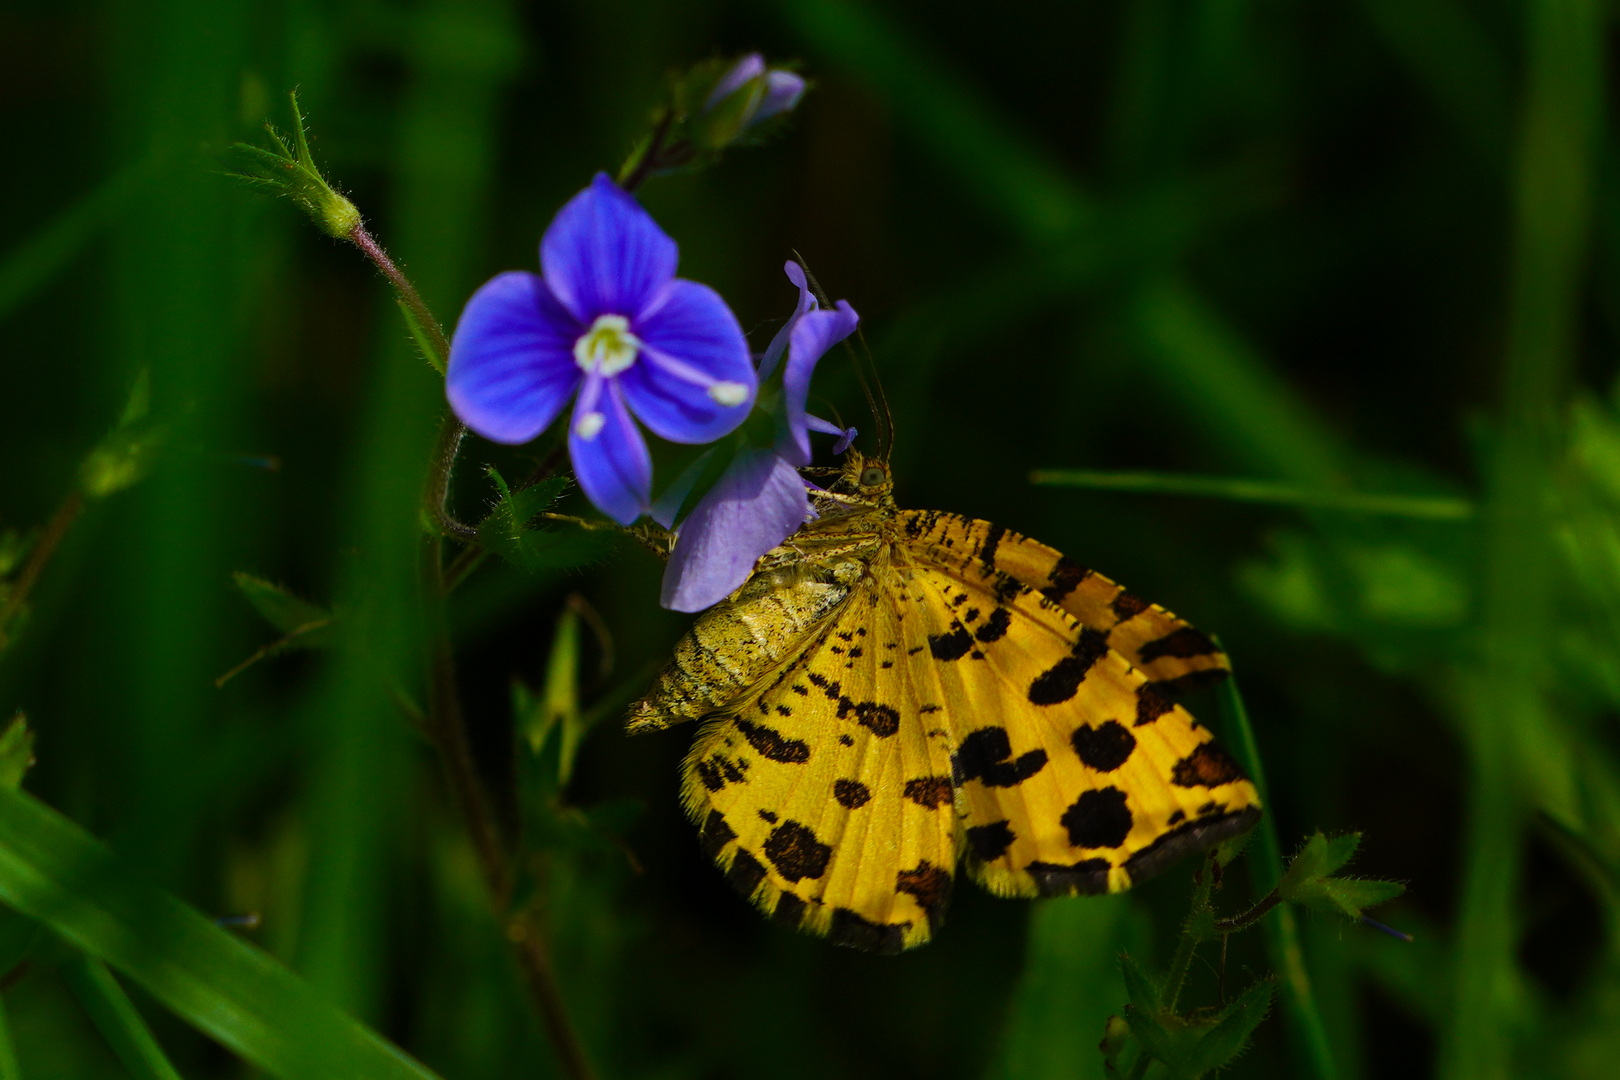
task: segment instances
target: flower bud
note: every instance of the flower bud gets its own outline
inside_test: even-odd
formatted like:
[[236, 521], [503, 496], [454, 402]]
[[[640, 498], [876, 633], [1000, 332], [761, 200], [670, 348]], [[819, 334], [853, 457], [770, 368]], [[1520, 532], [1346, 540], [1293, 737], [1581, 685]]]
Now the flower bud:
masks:
[[693, 125], [695, 142], [706, 149], [717, 150], [755, 131], [766, 121], [789, 113], [796, 107], [806, 88], [806, 82], [802, 76], [784, 69], [769, 69], [760, 53], [751, 53], [738, 60], [717, 79], [708, 93]]

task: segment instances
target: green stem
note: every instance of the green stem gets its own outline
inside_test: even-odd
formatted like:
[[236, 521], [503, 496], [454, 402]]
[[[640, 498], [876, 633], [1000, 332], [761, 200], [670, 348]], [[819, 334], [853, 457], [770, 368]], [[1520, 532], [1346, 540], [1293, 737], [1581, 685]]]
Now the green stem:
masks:
[[1273, 889], [1270, 893], [1248, 910], [1228, 919], [1218, 920], [1214, 923], [1215, 929], [1222, 934], [1226, 934], [1243, 930], [1261, 919], [1281, 902], [1281, 894], [1279, 889]]
[[1030, 483], [1042, 486], [1059, 486], [1153, 494], [1169, 494], [1266, 504], [1296, 506], [1364, 514], [1444, 521], [1466, 521], [1476, 516], [1472, 501], [1454, 497], [1375, 494], [1311, 488], [1271, 481], [1141, 471], [1037, 470], [1030, 474]]
[[[1280, 906], [1277, 918], [1263, 923], [1270, 958], [1282, 981], [1284, 1010], [1297, 1041], [1296, 1053], [1304, 1068], [1303, 1075], [1319, 1080], [1333, 1080], [1339, 1074], [1306, 968], [1295, 913], [1288, 905]], [[1225, 738], [1256, 787], [1264, 806], [1270, 803], [1259, 749], [1234, 677], [1222, 683], [1219, 699]], [[1266, 813], [1257, 826], [1249, 863], [1252, 892], [1264, 896], [1272, 893], [1285, 870], [1273, 815]]]
[[76, 489], [68, 495], [51, 519], [34, 545], [24, 566], [13, 583], [4, 603], [0, 608], [0, 652], [10, 644], [11, 639], [7, 629], [22, 609], [33, 587], [61, 541], [77, 518], [83, 506], [85, 496]]
[[401, 302], [409, 311], [434, 353], [428, 359], [443, 372], [449, 353], [449, 344], [442, 328], [414, 285], [361, 223], [350, 232], [348, 238], [383, 273], [395, 290]]
[[64, 974], [75, 996], [115, 1055], [135, 1080], [181, 1080], [138, 1011], [102, 961], [89, 956], [81, 955], [64, 965]]

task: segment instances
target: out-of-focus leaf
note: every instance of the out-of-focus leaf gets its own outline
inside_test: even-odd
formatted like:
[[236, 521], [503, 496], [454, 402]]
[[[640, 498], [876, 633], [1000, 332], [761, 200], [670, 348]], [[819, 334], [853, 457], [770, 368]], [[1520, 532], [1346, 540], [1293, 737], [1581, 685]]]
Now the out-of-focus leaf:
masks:
[[1320, 832], [1309, 838], [1304, 847], [1292, 861], [1279, 886], [1284, 899], [1291, 899], [1290, 890], [1310, 880], [1327, 876], [1342, 868], [1353, 856], [1360, 842], [1360, 833], [1348, 833], [1330, 839]]
[[1199, 1038], [1189, 1054], [1173, 1071], [1190, 1078], [1227, 1066], [1245, 1050], [1253, 1032], [1268, 1014], [1274, 988], [1273, 980], [1267, 979], [1254, 984], [1223, 1010], [1214, 1026]]
[[22, 1080], [10, 1032], [10, 1026], [3, 999], [0, 997], [0, 1080]]
[[35, 738], [28, 726], [24, 715], [19, 711], [0, 734], [0, 788], [17, 789], [27, 771], [34, 763], [33, 751]]
[[101, 961], [80, 954], [62, 967], [70, 988], [116, 1057], [135, 1080], [180, 1080], [179, 1074], [167, 1058], [152, 1032], [112, 974]]
[[287, 1080], [342, 1076], [346, 1080], [432, 1080], [433, 1074], [377, 1034], [331, 1006], [295, 974], [170, 895], [147, 885], [95, 839], [38, 801], [15, 791], [0, 790], [0, 900], [45, 924], [75, 946], [121, 970], [171, 1010], [260, 1069]]
[[[0, 530], [0, 579], [8, 576], [23, 562], [32, 546], [34, 538], [31, 534], [26, 534], [14, 529]], [[3, 600], [4, 592], [0, 590], [0, 600]]]
[[305, 629], [318, 624], [323, 627], [330, 624], [333, 616], [331, 612], [296, 596], [285, 588], [250, 574], [238, 571], [232, 575], [236, 586], [258, 613], [285, 635], [304, 632], [300, 644], [311, 646], [325, 643], [324, 636]]
[[85, 494], [91, 498], [102, 498], [131, 486], [144, 477], [165, 437], [163, 429], [150, 421], [150, 373], [143, 368], [133, 385], [120, 418], [106, 438], [92, 450], [81, 465], [80, 484]]

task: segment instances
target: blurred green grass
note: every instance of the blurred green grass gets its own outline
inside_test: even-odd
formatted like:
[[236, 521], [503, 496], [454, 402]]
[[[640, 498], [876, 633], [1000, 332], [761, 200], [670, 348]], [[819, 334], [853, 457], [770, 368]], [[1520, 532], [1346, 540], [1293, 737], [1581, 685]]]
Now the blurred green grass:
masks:
[[[1612, 14], [1591, 1], [1376, 0], [1319, 8], [1250, 3], [1037, 4], [1004, 11], [900, 1], [510, 3], [502, 0], [14, 3], [0, 11], [0, 107], [25, 165], [7, 170], [0, 224], [0, 316], [7, 331], [0, 530], [39, 528], [146, 370], [164, 449], [145, 481], [87, 506], [32, 592], [16, 641], [0, 657], [0, 715], [24, 708], [40, 738], [28, 789], [109, 844], [152, 883], [210, 914], [262, 913], [254, 941], [448, 1079], [554, 1071], [429, 751], [396, 706], [423, 693], [415, 634], [416, 507], [441, 397], [377, 278], [350, 252], [222, 178], [219, 154], [300, 86], [322, 160], [446, 320], [491, 272], [528, 265], [554, 207], [630, 148], [667, 69], [748, 47], [803, 60], [818, 84], [791, 134], [704, 174], [653, 183], [644, 200], [682, 245], [682, 273], [717, 286], [763, 342], [792, 298], [777, 269], [792, 248], [859, 311], [896, 408], [901, 501], [984, 516], [1039, 537], [1218, 633], [1238, 662], [1284, 848], [1316, 829], [1365, 832], [1359, 871], [1409, 882], [1386, 918], [1418, 935], [1414, 946], [1303, 919], [1304, 951], [1338, 1076], [1608, 1076], [1620, 1044], [1620, 403], [1616, 390], [1620, 200], [1610, 119]], [[586, 1043], [606, 1076], [1099, 1076], [1103, 1018], [1125, 1001], [1113, 958], [1122, 948], [1163, 965], [1185, 908], [1190, 864], [1120, 900], [1022, 905], [961, 890], [948, 929], [921, 953], [887, 961], [784, 936], [729, 893], [702, 855], [674, 797], [683, 734], [628, 742], [608, 723], [584, 741], [572, 802], [640, 801], [623, 851], [561, 848], [540, 869], [561, 981]], [[608, 697], [664, 656], [683, 622], [655, 608], [657, 565], [628, 549], [583, 572], [481, 568], [450, 610], [476, 752], [490, 778], [509, 775], [512, 678], [538, 686], [563, 597], [581, 591], [611, 627], [616, 667], [585, 694]], [[47, 962], [0, 987], [21, 1076], [92, 1076], [117, 1067]], [[216, 691], [211, 683], [270, 638], [230, 581], [241, 570], [362, 620], [336, 650], [271, 658]], [[1247, 478], [1312, 497], [1278, 505], [1026, 485], [1036, 468]], [[134, 1000], [181, 1076], [238, 1075], [242, 1068], [148, 997]], [[1320, 505], [1360, 494], [1477, 504], [1474, 520], [1421, 521], [1340, 513]], [[458, 509], [472, 519], [494, 499], [480, 465], [521, 476], [539, 453], [472, 444], [458, 480]], [[1309, 1076], [1299, 1030], [1271, 1020], [1235, 1075]], [[817, 392], [860, 426], [854, 381], [829, 365]], [[1268, 964], [1259, 942], [1234, 941], [1225, 986]], [[1218, 992], [1217, 971], [1197, 970], [1194, 991]]]

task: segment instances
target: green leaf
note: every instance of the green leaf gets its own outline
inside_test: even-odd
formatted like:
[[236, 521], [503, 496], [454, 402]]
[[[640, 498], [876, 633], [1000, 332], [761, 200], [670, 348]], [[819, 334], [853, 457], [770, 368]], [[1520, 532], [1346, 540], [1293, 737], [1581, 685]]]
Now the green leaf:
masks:
[[576, 525], [551, 525], [532, 529], [529, 524], [540, 514], [550, 509], [568, 486], [568, 478], [555, 476], [512, 491], [495, 468], [486, 470], [501, 495], [495, 507], [478, 526], [478, 539], [481, 544], [514, 565], [529, 571], [562, 568], [588, 562], [599, 556], [602, 546], [599, 537], [613, 534], [589, 532]]
[[0, 901], [44, 923], [75, 946], [119, 969], [179, 1016], [265, 1072], [291, 1080], [337, 1076], [349, 1080], [431, 1080], [435, 1075], [377, 1034], [325, 1002], [321, 995], [280, 963], [216, 926], [210, 919], [166, 893], [149, 886], [93, 837], [43, 804], [19, 792], [0, 790]]
[[1343, 867], [1355, 853], [1360, 841], [1360, 833], [1349, 833], [1330, 839], [1319, 832], [1312, 836], [1301, 851], [1292, 861], [1278, 886], [1284, 900], [1296, 901], [1295, 893], [1309, 883], [1328, 876]]
[[1226, 1066], [1244, 1051], [1253, 1032], [1269, 1012], [1274, 986], [1270, 978], [1254, 984], [1221, 1012], [1215, 1025], [1198, 1040], [1191, 1052], [1181, 1063], [1181, 1069], [1186, 1075], [1195, 1076]]
[[1121, 969], [1129, 1000], [1136, 1009], [1152, 1013], [1162, 1012], [1162, 1003], [1157, 984], [1140, 967], [1128, 953], [1121, 952], [1120, 957]]
[[33, 749], [34, 745], [34, 735], [27, 725], [25, 716], [19, 711], [0, 735], [0, 788], [15, 790], [19, 787], [26, 772], [34, 763]]
[[1365, 909], [1391, 900], [1404, 893], [1404, 886], [1398, 882], [1330, 877], [1311, 881], [1300, 887], [1289, 900], [1328, 914], [1341, 915], [1352, 920], [1360, 920]]
[[309, 628], [318, 624], [322, 629], [330, 624], [333, 616], [330, 611], [301, 599], [282, 587], [250, 574], [238, 571], [232, 575], [236, 586], [257, 612], [282, 633], [290, 635], [297, 633], [305, 638], [300, 644], [312, 646], [326, 642], [318, 635], [311, 641]]
[[231, 147], [242, 171], [233, 175], [249, 184], [287, 197], [299, 206], [322, 231], [335, 238], [347, 240], [362, 223], [361, 215], [352, 202], [332, 187], [314, 163], [308, 144], [304, 118], [295, 92], [289, 95], [294, 122], [293, 145], [271, 125], [266, 123], [265, 128], [274, 151], [243, 143]]
[[169, 1061], [146, 1023], [112, 974], [101, 961], [80, 955], [64, 965], [62, 969], [71, 990], [115, 1055], [135, 1080], [180, 1080], [180, 1076]]
[[163, 429], [150, 422], [150, 372], [143, 369], [136, 378], [119, 419], [109, 434], [87, 456], [80, 468], [80, 484], [85, 494], [92, 498], [103, 498], [131, 486], [144, 477], [165, 437]]

